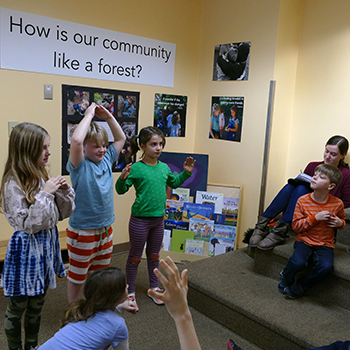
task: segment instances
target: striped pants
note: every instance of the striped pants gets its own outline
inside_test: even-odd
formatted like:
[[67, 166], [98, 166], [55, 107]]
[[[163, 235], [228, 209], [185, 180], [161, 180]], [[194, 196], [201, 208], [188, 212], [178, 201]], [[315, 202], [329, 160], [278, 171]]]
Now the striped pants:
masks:
[[136, 217], [131, 215], [129, 223], [129, 234], [130, 246], [129, 253], [126, 265], [126, 273], [129, 293], [135, 293], [135, 284], [138, 267], [141, 258], [145, 243], [147, 243], [146, 250], [150, 289], [158, 287], [158, 279], [152, 270], [159, 267], [159, 252], [162, 244], [164, 232], [164, 217], [148, 218]]
[[70, 266], [69, 264], [68, 279], [72, 282], [78, 284], [83, 284], [87, 277], [88, 272], [108, 267], [110, 264], [113, 248], [113, 231], [111, 226], [99, 229], [86, 230], [76, 229], [68, 225], [67, 232], [67, 244]]

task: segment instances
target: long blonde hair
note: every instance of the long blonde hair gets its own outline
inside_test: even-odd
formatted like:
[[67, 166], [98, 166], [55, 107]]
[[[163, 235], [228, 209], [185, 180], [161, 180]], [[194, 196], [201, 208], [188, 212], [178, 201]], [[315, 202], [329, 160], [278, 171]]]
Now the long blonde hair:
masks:
[[1, 183], [0, 194], [0, 205], [3, 204], [3, 193], [6, 182], [12, 177], [15, 179], [23, 191], [29, 203], [35, 203], [35, 196], [39, 191], [39, 187], [42, 180], [47, 181], [49, 178], [48, 173], [45, 167], [39, 167], [38, 163], [42, 153], [45, 138], [49, 136], [48, 132], [45, 129], [38, 125], [30, 123], [20, 123], [14, 127], [10, 135], [8, 147], [8, 156]]

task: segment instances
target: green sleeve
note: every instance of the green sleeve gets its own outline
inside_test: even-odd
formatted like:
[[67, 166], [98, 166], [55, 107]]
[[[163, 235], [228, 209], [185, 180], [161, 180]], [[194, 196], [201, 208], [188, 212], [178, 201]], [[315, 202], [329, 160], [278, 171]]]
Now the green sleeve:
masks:
[[128, 178], [125, 180], [124, 181], [119, 178], [121, 177], [119, 177], [115, 185], [116, 192], [121, 195], [122, 194], [126, 193], [132, 185], [132, 183]]
[[185, 171], [176, 176], [170, 171], [167, 182], [167, 185], [172, 188], [177, 188], [183, 184], [186, 180], [192, 176], [192, 172], [191, 174], [189, 174]]

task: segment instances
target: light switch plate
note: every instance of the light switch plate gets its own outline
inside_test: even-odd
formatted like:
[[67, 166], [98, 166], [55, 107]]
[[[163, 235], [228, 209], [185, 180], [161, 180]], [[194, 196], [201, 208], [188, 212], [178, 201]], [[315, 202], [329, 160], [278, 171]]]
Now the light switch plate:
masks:
[[9, 121], [8, 124], [8, 133], [9, 137], [12, 130], [18, 123], [18, 121]]
[[53, 85], [45, 84], [44, 87], [44, 99], [53, 99]]

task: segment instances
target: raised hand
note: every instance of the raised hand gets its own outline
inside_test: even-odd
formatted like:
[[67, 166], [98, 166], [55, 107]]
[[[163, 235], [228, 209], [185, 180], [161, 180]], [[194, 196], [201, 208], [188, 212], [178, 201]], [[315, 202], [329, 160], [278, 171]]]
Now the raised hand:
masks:
[[195, 160], [191, 157], [187, 157], [184, 163], [183, 167], [185, 171], [189, 174], [191, 174], [194, 168], [196, 161], [197, 160]]
[[125, 179], [129, 176], [132, 163], [130, 163], [124, 167], [121, 173], [120, 178], [122, 181], [127, 180]]

